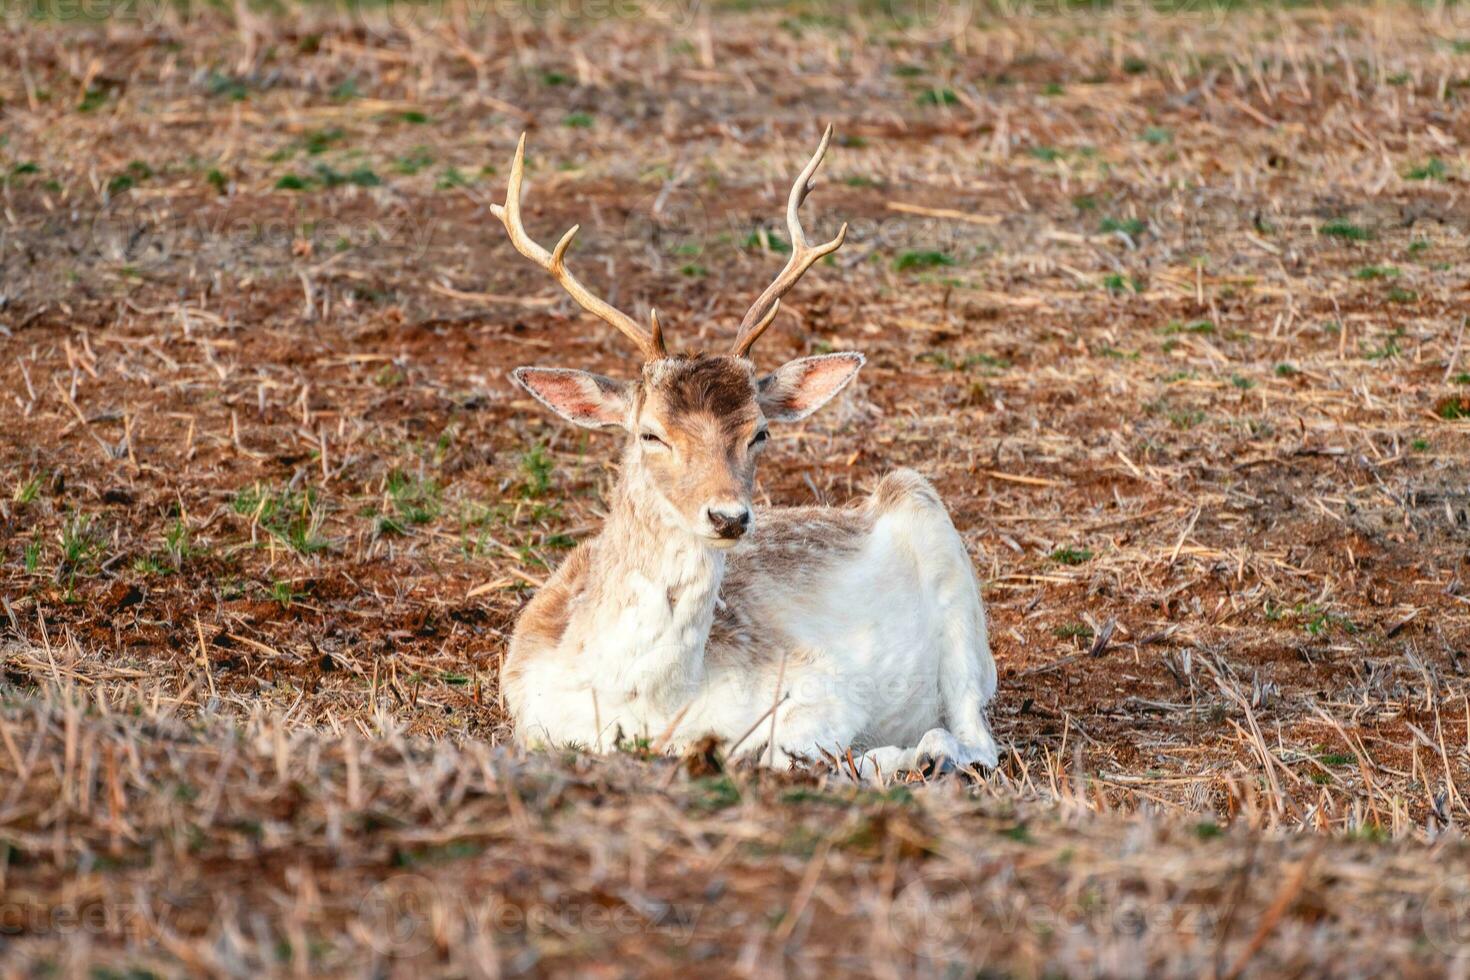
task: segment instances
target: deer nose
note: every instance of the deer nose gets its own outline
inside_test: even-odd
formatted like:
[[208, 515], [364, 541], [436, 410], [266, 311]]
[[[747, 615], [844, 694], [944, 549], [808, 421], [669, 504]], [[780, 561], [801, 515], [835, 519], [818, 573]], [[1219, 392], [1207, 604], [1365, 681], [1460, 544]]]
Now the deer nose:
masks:
[[706, 507], [706, 517], [718, 537], [731, 540], [739, 538], [744, 535], [750, 525], [751, 515], [749, 508], [737, 504]]

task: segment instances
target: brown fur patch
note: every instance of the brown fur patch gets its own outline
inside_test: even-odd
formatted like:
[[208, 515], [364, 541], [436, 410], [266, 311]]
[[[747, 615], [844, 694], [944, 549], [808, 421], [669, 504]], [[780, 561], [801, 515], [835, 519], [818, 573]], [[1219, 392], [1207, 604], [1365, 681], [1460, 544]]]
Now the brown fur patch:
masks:
[[872, 516], [860, 507], [830, 508], [814, 507], [767, 508], [757, 511], [755, 535], [749, 548], [732, 552], [728, 558], [725, 588], [739, 590], [753, 583], [776, 583], [778, 588], [797, 588], [822, 576], [830, 565], [846, 559], [856, 552], [872, 529]]
[[756, 418], [755, 382], [750, 364], [733, 357], [699, 354], [669, 359], [658, 364], [654, 385], [670, 415], [675, 417], [708, 414], [719, 420], [727, 430], [748, 425]]
[[749, 363], [729, 356], [699, 355], [668, 358], [646, 366], [642, 390], [646, 399], [639, 405], [642, 418], [655, 420], [663, 428], [663, 439], [676, 449], [676, 454], [645, 453], [642, 463], [660, 493], [693, 524], [702, 521], [703, 508], [715, 502], [747, 501], [752, 492], [757, 452], [749, 445], [762, 416], [756, 401], [753, 370]]
[[[584, 588], [591, 555], [590, 548], [584, 544], [572, 550], [555, 574], [534, 596], [525, 607], [517, 621], [515, 631], [517, 640], [522, 647], [545, 649], [555, 647], [564, 634], [569, 622], [568, 608], [571, 602]], [[526, 667], [525, 657], [511, 657], [505, 665], [506, 681], [516, 680]]]

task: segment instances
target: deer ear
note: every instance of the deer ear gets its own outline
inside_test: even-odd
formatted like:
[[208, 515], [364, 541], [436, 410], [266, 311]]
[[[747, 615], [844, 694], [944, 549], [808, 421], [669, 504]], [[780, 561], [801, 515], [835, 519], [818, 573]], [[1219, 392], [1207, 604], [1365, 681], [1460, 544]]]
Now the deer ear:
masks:
[[853, 379], [866, 360], [860, 353], [843, 352], [814, 356], [791, 361], [758, 381], [757, 401], [766, 417], [774, 421], [791, 422], [807, 417], [825, 404]]
[[631, 384], [588, 372], [568, 369], [529, 367], [521, 367], [512, 372], [511, 378], [559, 416], [577, 425], [592, 428], [625, 425], [631, 403]]

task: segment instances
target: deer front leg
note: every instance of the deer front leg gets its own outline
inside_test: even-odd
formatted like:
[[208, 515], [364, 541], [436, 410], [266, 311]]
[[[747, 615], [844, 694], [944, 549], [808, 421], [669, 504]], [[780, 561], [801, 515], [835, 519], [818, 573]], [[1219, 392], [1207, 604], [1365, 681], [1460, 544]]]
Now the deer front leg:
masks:
[[795, 763], [821, 764], [829, 757], [842, 757], [857, 733], [857, 725], [848, 717], [852, 712], [840, 703], [798, 701], [794, 699], [777, 711], [774, 730], [769, 717], [763, 720], [736, 753], [761, 765], [783, 770]]

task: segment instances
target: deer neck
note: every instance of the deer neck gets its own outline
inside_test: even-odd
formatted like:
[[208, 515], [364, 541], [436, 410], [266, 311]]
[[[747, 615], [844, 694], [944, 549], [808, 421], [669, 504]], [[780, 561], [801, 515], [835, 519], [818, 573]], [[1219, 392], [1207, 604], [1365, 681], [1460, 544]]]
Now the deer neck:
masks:
[[592, 605], [584, 649], [601, 659], [602, 674], [626, 697], [666, 702], [677, 710], [703, 681], [705, 650], [725, 568], [725, 553], [710, 547], [684, 527], [636, 461], [626, 461], [606, 523], [597, 543], [589, 572], [599, 594]]

